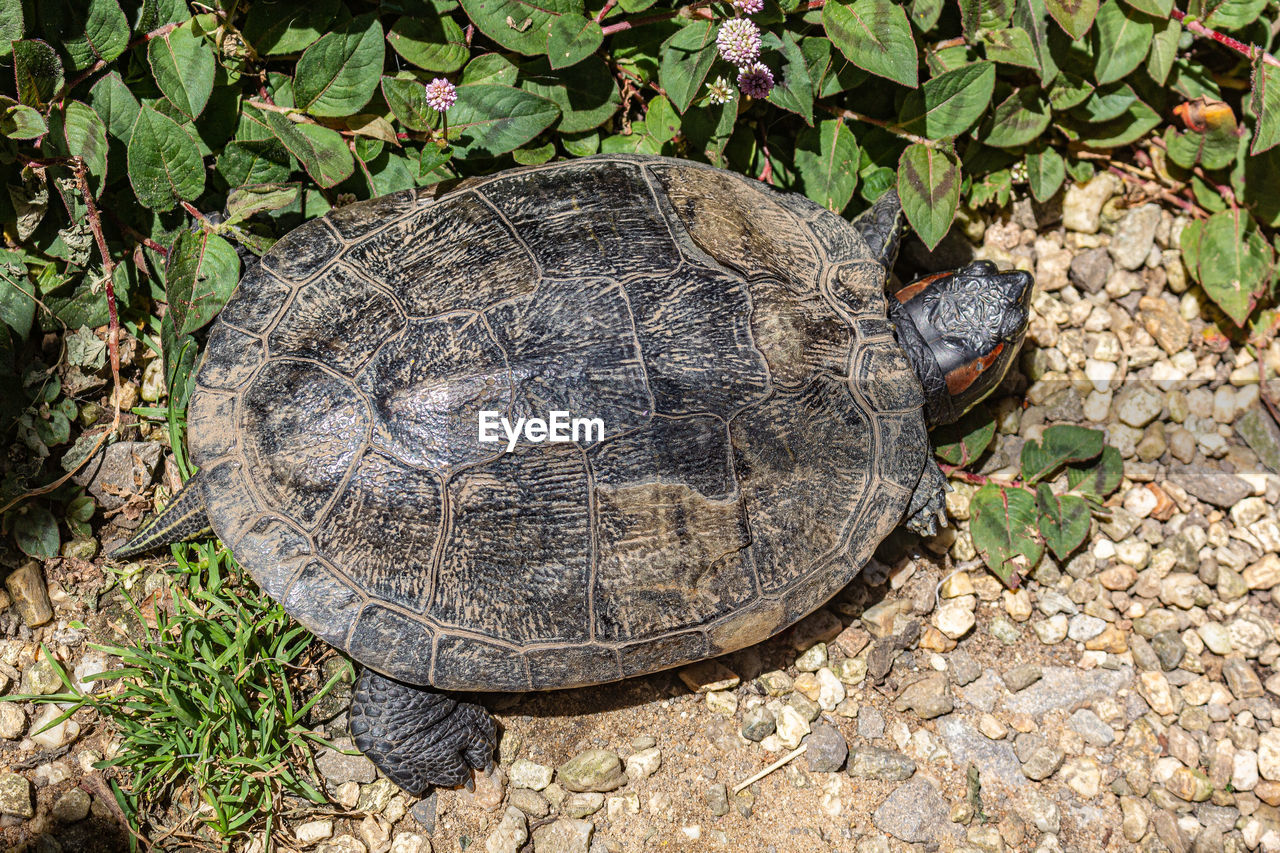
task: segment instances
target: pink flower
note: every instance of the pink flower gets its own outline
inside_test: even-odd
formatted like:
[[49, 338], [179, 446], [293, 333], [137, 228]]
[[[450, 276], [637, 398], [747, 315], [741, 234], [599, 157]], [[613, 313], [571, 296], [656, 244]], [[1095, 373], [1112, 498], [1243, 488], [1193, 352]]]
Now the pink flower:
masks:
[[761, 47], [761, 37], [759, 27], [753, 22], [744, 18], [734, 18], [722, 24], [717, 34], [717, 45], [720, 53], [723, 58], [737, 65], [742, 66], [755, 61], [759, 55]]
[[763, 10], [764, 6], [764, 0], [732, 0], [732, 5], [746, 14], [754, 14]]
[[737, 79], [738, 87], [744, 95], [755, 98], [766, 98], [775, 84], [773, 75], [769, 68], [762, 63], [756, 62], [742, 67]]
[[457, 91], [455, 86], [445, 78], [434, 78], [426, 87], [426, 101], [429, 106], [439, 112], [445, 112], [457, 101]]

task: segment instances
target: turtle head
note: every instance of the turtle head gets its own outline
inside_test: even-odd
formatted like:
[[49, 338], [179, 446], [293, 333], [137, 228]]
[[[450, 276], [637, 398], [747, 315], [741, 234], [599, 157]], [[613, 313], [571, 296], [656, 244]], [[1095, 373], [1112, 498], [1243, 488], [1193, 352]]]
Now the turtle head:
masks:
[[958, 270], [931, 275], [906, 286], [888, 299], [890, 316], [895, 324], [898, 337], [924, 387], [926, 414], [930, 427], [955, 421], [1001, 382], [1014, 360], [1026, 332], [1033, 281], [1031, 275], [1021, 271], [999, 272], [991, 261], [974, 261]]

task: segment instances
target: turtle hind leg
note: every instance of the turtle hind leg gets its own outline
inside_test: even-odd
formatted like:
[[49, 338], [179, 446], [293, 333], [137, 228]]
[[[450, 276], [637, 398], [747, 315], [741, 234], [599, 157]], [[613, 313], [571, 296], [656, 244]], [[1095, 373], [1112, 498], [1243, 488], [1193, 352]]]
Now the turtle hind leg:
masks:
[[904, 522], [907, 528], [922, 536], [931, 537], [937, 533], [939, 526], [947, 526], [945, 511], [945, 494], [951, 488], [934, 458], [930, 453], [904, 516]]
[[493, 750], [497, 742], [496, 721], [481, 706], [457, 701], [449, 694], [392, 680], [365, 667], [357, 681], [350, 711], [350, 729], [356, 746], [390, 779], [409, 793], [419, 795], [431, 786], [453, 787], [470, 782], [472, 768], [484, 770], [491, 764]]
[[111, 552], [109, 558], [115, 560], [126, 559], [163, 545], [194, 540], [207, 537], [211, 532], [204, 501], [202, 476], [198, 473], [189, 479], [162, 512], [144, 525], [123, 545]]

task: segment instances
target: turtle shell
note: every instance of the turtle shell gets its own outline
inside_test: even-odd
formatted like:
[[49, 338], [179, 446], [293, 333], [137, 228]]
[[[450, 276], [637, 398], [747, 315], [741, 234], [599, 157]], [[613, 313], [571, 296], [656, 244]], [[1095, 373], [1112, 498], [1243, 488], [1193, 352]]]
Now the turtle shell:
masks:
[[[261, 586], [311, 631], [388, 677], [444, 689], [531, 690], [603, 683], [720, 654], [761, 641], [815, 609], [851, 580], [901, 517], [928, 455], [921, 389], [885, 318], [884, 271], [853, 226], [806, 200], [708, 166], [658, 157], [604, 156], [513, 171], [465, 183], [438, 197], [412, 190], [335, 210], [290, 232], [246, 275], [213, 328], [190, 407], [190, 453], [202, 470], [210, 525]], [[511, 422], [556, 411], [603, 420], [604, 438], [583, 433], [577, 441], [480, 442], [481, 411], [499, 412]]]

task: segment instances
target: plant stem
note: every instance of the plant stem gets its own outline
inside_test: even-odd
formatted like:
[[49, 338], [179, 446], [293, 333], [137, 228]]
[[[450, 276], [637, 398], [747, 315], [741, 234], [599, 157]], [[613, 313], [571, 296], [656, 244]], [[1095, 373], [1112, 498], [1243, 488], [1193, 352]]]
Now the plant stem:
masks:
[[834, 115], [850, 120], [857, 121], [873, 125], [914, 143], [925, 145], [931, 147], [936, 147], [936, 141], [924, 138], [906, 131], [886, 120], [873, 118], [846, 108], [824, 105], [824, 108]]
[[1175, 8], [1170, 12], [1170, 17], [1187, 27], [1189, 31], [1217, 42], [1239, 53], [1252, 61], [1260, 55], [1265, 63], [1280, 68], [1280, 61], [1256, 46], [1239, 41], [1231, 37], [1208, 28], [1194, 19], [1188, 20], [1185, 13]]
[[1007, 481], [996, 479], [985, 475], [964, 471], [958, 466], [939, 461], [938, 466], [946, 476], [953, 477], [967, 483], [975, 485], [985, 485], [992, 484], [1002, 487], [1024, 489], [1030, 491], [1030, 487], [1019, 480]]
[[111, 257], [102, 228], [100, 215], [87, 179], [87, 171], [83, 159], [76, 157], [73, 169], [80, 191], [88, 209], [88, 219], [102, 259], [105, 282], [105, 292], [109, 317], [108, 347], [109, 351], [114, 385], [117, 395], [120, 387], [118, 338], [119, 334], [119, 325], [116, 300], [113, 283], [113, 275], [115, 263]]

